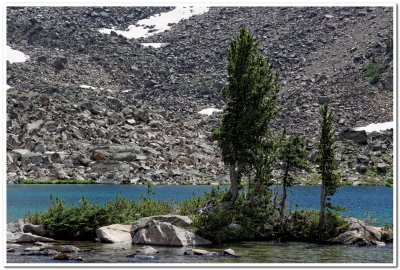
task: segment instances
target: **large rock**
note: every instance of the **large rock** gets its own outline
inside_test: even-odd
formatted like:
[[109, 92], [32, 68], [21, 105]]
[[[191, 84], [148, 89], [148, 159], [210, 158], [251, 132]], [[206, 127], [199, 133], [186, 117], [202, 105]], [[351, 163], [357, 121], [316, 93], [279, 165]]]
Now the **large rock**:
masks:
[[7, 233], [7, 242], [21, 243], [25, 243], [44, 242], [52, 242], [55, 240], [53, 239], [41, 236], [34, 235], [30, 233], [17, 233], [11, 234], [13, 233]]
[[48, 234], [48, 233], [44, 227], [43, 225], [25, 224], [22, 229], [23, 232], [26, 233], [31, 233], [35, 235], [42, 236], [47, 236]]
[[341, 137], [344, 139], [353, 141], [359, 144], [364, 145], [368, 144], [367, 134], [365, 130], [360, 130], [360, 131], [352, 129], [346, 129], [341, 133]]
[[130, 165], [123, 162], [117, 161], [108, 160], [106, 161], [98, 161], [92, 165], [92, 169], [93, 169], [99, 172], [103, 172], [105, 173], [115, 171], [129, 172], [131, 168]]
[[97, 238], [99, 238], [102, 242], [111, 243], [125, 242], [129, 242], [132, 240], [130, 232], [131, 226], [132, 225], [112, 224], [114, 225], [105, 226], [98, 229], [96, 231]]
[[31, 123], [27, 125], [27, 132], [29, 135], [37, 133], [43, 126], [44, 125], [44, 121], [42, 120], [38, 120], [36, 121]]
[[66, 253], [75, 253], [80, 251], [81, 250], [77, 247], [72, 245], [54, 245], [50, 246], [44, 248], [46, 249], [50, 249], [55, 250], [59, 252]]
[[207, 250], [201, 249], [189, 249], [184, 252], [184, 255], [194, 255], [211, 256], [216, 256], [219, 254], [216, 252], [212, 252]]
[[354, 230], [350, 231], [347, 231], [330, 240], [330, 241], [334, 243], [347, 244], [357, 244], [361, 245], [368, 244], [364, 241], [366, 241], [361, 232]]
[[362, 164], [367, 165], [369, 162], [369, 158], [366, 156], [362, 154], [358, 154], [357, 157], [357, 162]]
[[382, 174], [386, 174], [387, 172], [387, 166], [388, 168], [387, 164], [383, 163], [379, 163], [377, 166], [377, 172]]
[[212, 242], [194, 234], [191, 232], [166, 222], [160, 222], [153, 220], [151, 220], [145, 224], [145, 228], [140, 229], [136, 232], [132, 238], [132, 243], [137, 244], [157, 245], [174, 246], [190, 246], [211, 245]]
[[229, 249], [225, 249], [223, 254], [226, 256], [238, 257], [238, 256], [234, 250], [230, 248]]
[[355, 218], [349, 217], [351, 218], [346, 218], [349, 224], [346, 231], [335, 237], [329, 240], [330, 242], [344, 244], [350, 244], [362, 246], [367, 245], [382, 245], [382, 242], [391, 242], [390, 232], [385, 230], [380, 227], [368, 226], [362, 221]]
[[23, 232], [23, 227], [27, 224], [25, 220], [23, 219], [18, 219], [17, 221], [10, 223], [7, 224], [7, 229], [6, 227], [7, 232], [13, 233], [22, 232]]
[[139, 248], [134, 252], [137, 254], [139, 254], [146, 255], [159, 253], [160, 252], [156, 249], [150, 246], [143, 246]]
[[187, 216], [175, 215], [157, 215], [159, 216], [155, 216], [145, 217], [140, 219], [134, 222], [131, 226], [131, 234], [132, 238], [139, 229], [142, 229], [148, 227], [148, 222], [152, 220], [154, 221], [165, 222], [169, 223], [178, 227], [180, 227], [184, 228], [188, 227], [192, 224], [192, 220], [188, 217]]

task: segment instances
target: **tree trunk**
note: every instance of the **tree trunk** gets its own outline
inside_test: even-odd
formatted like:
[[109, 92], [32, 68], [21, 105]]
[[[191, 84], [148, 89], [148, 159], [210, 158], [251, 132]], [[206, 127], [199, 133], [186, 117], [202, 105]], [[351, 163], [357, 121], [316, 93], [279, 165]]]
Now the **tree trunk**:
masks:
[[325, 220], [325, 216], [326, 198], [326, 191], [325, 186], [323, 183], [321, 186], [321, 193], [320, 208], [319, 227], [319, 240], [322, 241], [323, 239], [323, 235]]
[[288, 163], [285, 169], [285, 172], [282, 185], [283, 186], [283, 190], [280, 205], [280, 215], [281, 233], [281, 237], [284, 237], [285, 229], [284, 218], [284, 214], [285, 204], [287, 196], [287, 181], [289, 169], [289, 165]]
[[[259, 175], [256, 174], [255, 180], [254, 182], [253, 185], [254, 185], [249, 198], [248, 203], [251, 204], [255, 203], [255, 199], [256, 195], [261, 195], [261, 192], [262, 184], [260, 180]], [[258, 178], [258, 181], [255, 181], [257, 180]], [[250, 193], [250, 190], [249, 191]]]
[[236, 167], [235, 163], [231, 163], [229, 166], [230, 180], [230, 188], [224, 200], [223, 206], [226, 208], [232, 206], [232, 205], [236, 200], [238, 195], [239, 187], [239, 180], [236, 173]]

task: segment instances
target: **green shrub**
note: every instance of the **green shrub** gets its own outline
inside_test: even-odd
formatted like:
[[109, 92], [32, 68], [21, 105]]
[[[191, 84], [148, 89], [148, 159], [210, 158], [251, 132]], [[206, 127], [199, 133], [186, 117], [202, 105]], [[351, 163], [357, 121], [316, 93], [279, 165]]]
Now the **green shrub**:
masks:
[[131, 201], [119, 196], [116, 197], [115, 201], [110, 201], [103, 205], [92, 204], [82, 197], [80, 205], [65, 206], [65, 201], [57, 197], [54, 200], [51, 195], [51, 202], [48, 210], [40, 214], [29, 214], [26, 218], [36, 224], [43, 224], [46, 229], [51, 233], [51, 236], [57, 239], [94, 239], [96, 236], [96, 231], [99, 227], [117, 223], [129, 223], [142, 217], [156, 215], [172, 213], [174, 209], [171, 204], [164, 202], [151, 201], [148, 197], [142, 196], [139, 202]]
[[199, 214], [201, 209], [202, 209], [208, 205], [214, 205], [222, 199], [226, 193], [226, 191], [224, 190], [220, 190], [219, 187], [214, 187], [213, 185], [210, 192], [205, 192], [203, 196], [193, 196], [193, 197], [186, 200], [179, 204], [179, 206], [178, 213], [182, 215], [194, 216]]
[[[278, 212], [273, 206], [270, 200], [270, 196], [267, 196], [256, 204], [249, 205], [243, 193], [240, 193], [233, 207], [228, 209], [221, 207], [216, 207], [216, 211], [205, 212], [201, 214], [197, 214], [194, 218], [193, 226], [196, 228], [196, 233], [216, 243], [226, 242], [232, 240], [250, 240], [255, 239], [259, 240], [264, 239], [271, 239], [275, 234], [277, 230], [276, 226], [278, 218]], [[226, 227], [232, 223], [240, 224], [241, 229], [238, 231], [232, 230]]]
[[389, 230], [393, 230], [393, 224], [385, 224], [384, 229], [384, 230], [389, 231]]
[[201, 236], [212, 241], [214, 243], [220, 243], [226, 241], [229, 237], [228, 233], [222, 229], [232, 223], [234, 214], [232, 210], [228, 210], [221, 207], [215, 212], [204, 213], [194, 216], [193, 225], [196, 229], [196, 233]]
[[389, 187], [393, 187], [393, 177], [388, 177], [387, 179], [386, 177], [385, 186]]
[[369, 83], [371, 84], [375, 84], [379, 81], [380, 77], [380, 74], [384, 72], [388, 67], [388, 65], [375, 64], [371, 63], [372, 64], [368, 64], [362, 71], [363, 76], [368, 79]]
[[[271, 239], [275, 236], [278, 231], [278, 227], [279, 214], [277, 210], [273, 207], [273, 203], [271, 201], [271, 196], [265, 196], [265, 198], [260, 201], [256, 204], [247, 204], [243, 197], [239, 199], [239, 203], [241, 204], [234, 216], [234, 221], [242, 226], [242, 231], [240, 234], [242, 239], [252, 240], [253, 239], [265, 239], [263, 240]], [[244, 199], [241, 203], [240, 199]]]
[[[301, 210], [293, 213], [289, 221], [288, 231], [288, 235], [289, 239], [295, 240], [308, 241], [317, 241], [319, 238], [319, 211]], [[328, 239], [336, 236], [343, 232], [347, 229], [348, 224], [345, 219], [336, 213], [332, 212], [327, 212], [325, 215], [325, 230], [323, 233], [323, 239]]]

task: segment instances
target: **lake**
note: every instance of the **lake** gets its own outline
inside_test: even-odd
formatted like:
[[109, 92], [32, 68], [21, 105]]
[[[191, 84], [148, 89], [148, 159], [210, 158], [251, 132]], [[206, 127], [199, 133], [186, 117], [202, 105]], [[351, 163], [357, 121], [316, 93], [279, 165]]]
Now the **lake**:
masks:
[[[83, 263], [118, 263], [118, 267], [124, 264], [149, 263], [153, 264], [174, 263], [179, 263], [186, 267], [191, 263], [211, 263], [216, 264], [233, 263], [237, 264], [244, 263], [296, 263], [304, 267], [303, 263], [334, 263], [344, 267], [343, 263], [393, 263], [393, 245], [387, 245], [383, 247], [369, 246], [361, 247], [345, 245], [322, 245], [313, 243], [297, 242], [257, 241], [245, 241], [234, 243], [227, 243], [220, 246], [205, 247], [207, 250], [222, 253], [224, 249], [231, 248], [240, 256], [236, 258], [221, 256], [188, 256], [183, 254], [187, 248], [183, 247], [176, 247], [154, 246], [160, 253], [150, 256], [144, 256], [126, 257], [133, 253], [139, 247], [129, 243], [109, 244], [90, 242], [86, 241], [76, 242], [63, 242], [59, 241], [59, 244], [71, 244], [81, 249], [79, 255], [84, 259]], [[51, 256], [22, 256], [17, 253], [7, 253], [7, 263], [64, 263], [66, 262], [53, 260]], [[75, 261], [67, 261], [71, 264], [78, 263]], [[31, 245], [25, 244], [24, 247], [28, 247]]]
[[[7, 185], [7, 223], [22, 217], [29, 212], [34, 213], [38, 211], [46, 210], [50, 202], [50, 194], [65, 199], [67, 204], [78, 204], [82, 195], [86, 197], [90, 202], [101, 204], [113, 199], [118, 195], [133, 200], [139, 200], [141, 195], [146, 195], [146, 186], [138, 185], [104, 185], [97, 184], [93, 185]], [[339, 188], [332, 199], [332, 204], [342, 206], [348, 208], [341, 214], [367, 219], [369, 224], [380, 226], [393, 223], [393, 189], [388, 187], [366, 186], [345, 186]], [[151, 197], [156, 200], [175, 201], [179, 202], [195, 195], [201, 195], [211, 190], [211, 186], [205, 185], [189, 185], [177, 186], [157, 185], [152, 187], [155, 194]], [[287, 204], [290, 209], [319, 209], [319, 202], [320, 186], [294, 186], [289, 189]], [[280, 190], [280, 186], [271, 188]], [[220, 188], [228, 188], [225, 186], [220, 186]]]
[[[214, 257], [194, 256], [183, 255], [185, 248], [156, 246], [160, 253], [153, 256], [141, 256], [127, 257], [139, 247], [130, 243], [120, 244], [108, 244], [86, 241], [64, 243], [73, 244], [82, 250], [79, 254], [83, 259], [85, 263], [116, 263], [121, 264], [144, 263], [181, 263], [186, 265], [192, 263], [337, 263], [393, 263], [393, 245], [361, 247], [345, 245], [321, 245], [313, 243], [295, 242], [282, 243], [275, 241], [243, 241], [235, 243], [227, 243], [220, 246], [207, 247], [207, 250], [214, 251], [221, 253], [225, 248], [233, 248], [240, 257], [232, 258], [221, 256]], [[117, 194], [128, 199], [139, 200], [141, 195], [146, 195], [146, 186], [132, 185], [7, 185], [7, 221], [9, 222], [22, 217], [29, 212], [41, 211], [47, 209], [50, 201], [50, 194], [64, 198], [67, 204], [78, 204], [82, 194], [91, 202], [101, 204], [114, 199]], [[339, 188], [332, 200], [333, 204], [348, 207], [342, 215], [349, 215], [361, 218], [366, 218], [368, 223], [380, 226], [393, 222], [393, 189], [386, 187], [360, 186], [347, 186]], [[153, 187], [154, 192], [153, 199], [179, 202], [195, 195], [201, 195], [211, 190], [211, 186], [204, 185], [166, 186], [158, 185]], [[288, 206], [292, 209], [318, 209], [320, 186], [294, 186], [289, 189], [288, 200]], [[59, 263], [50, 256], [21, 256], [17, 251], [16, 253], [7, 253], [7, 263]], [[271, 188], [280, 190], [280, 186]], [[29, 243], [23, 246], [30, 247]], [[65, 242], [58, 241], [60, 245]], [[225, 185], [219, 188], [227, 188]]]

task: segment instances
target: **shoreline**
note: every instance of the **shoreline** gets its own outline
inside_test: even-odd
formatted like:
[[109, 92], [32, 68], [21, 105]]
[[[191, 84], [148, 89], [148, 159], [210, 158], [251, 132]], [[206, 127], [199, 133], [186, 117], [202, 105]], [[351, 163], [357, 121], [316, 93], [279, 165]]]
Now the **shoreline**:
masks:
[[[73, 181], [67, 180], [30, 180], [20, 183], [7, 183], [7, 185], [119, 185], [140, 186], [144, 186], [147, 184], [145, 183], [99, 183], [93, 180], [71, 180]], [[199, 183], [201, 184], [191, 183], [170, 184], [162, 183], [156, 183], [152, 182], [152, 185], [163, 186], [218, 186], [222, 186], [229, 185], [229, 183], [217, 183], [213, 182], [209, 183]], [[338, 187], [351, 186], [372, 186], [393, 188], [393, 184], [389, 185], [384, 183], [380, 184], [362, 183], [357, 185], [353, 185], [349, 183], [341, 183]], [[292, 186], [320, 186], [320, 184], [310, 183], [306, 183], [302, 184], [295, 184]], [[272, 185], [275, 186], [281, 186], [279, 185]]]

